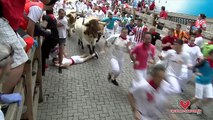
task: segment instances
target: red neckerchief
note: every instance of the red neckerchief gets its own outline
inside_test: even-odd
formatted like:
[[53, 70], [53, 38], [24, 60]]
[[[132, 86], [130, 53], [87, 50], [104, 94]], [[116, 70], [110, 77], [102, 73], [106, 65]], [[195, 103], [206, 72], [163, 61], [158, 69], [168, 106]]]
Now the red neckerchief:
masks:
[[[152, 93], [146, 92], [147, 98], [148, 103], [149, 102], [153, 102], [154, 98], [154, 94]], [[159, 88], [155, 85], [153, 80], [150, 80], [149, 83], [154, 89], [158, 89]]]
[[195, 38], [199, 37], [203, 37], [201, 36], [203, 35], [199, 34], [195, 36], [197, 37]]
[[150, 80], [149, 83], [153, 88], [157, 90], [159, 87], [160, 86], [156, 86], [153, 80]]
[[194, 43], [192, 44], [188, 43], [189, 48], [190, 47], [193, 47], [197, 45]]
[[124, 37], [120, 35], [119, 37], [123, 39], [123, 40], [127, 40], [127, 37], [126, 36]]
[[213, 41], [209, 42], [207, 43], [209, 44], [213, 44]]
[[152, 35], [157, 35], [157, 32], [152, 32]]

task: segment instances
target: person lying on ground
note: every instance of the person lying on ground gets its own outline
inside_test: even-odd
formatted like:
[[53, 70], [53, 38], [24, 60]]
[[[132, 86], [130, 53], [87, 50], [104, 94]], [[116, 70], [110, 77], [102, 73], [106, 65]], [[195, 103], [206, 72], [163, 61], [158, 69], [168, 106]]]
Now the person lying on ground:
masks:
[[[91, 55], [89, 54], [78, 55], [72, 56], [69, 58], [64, 57], [62, 61], [62, 63], [61, 67], [65, 68], [75, 64], [80, 64], [85, 62], [95, 57], [98, 59], [98, 55], [96, 52]], [[56, 56], [56, 58], [53, 58], [52, 63], [53, 61], [54, 66], [59, 67], [59, 60]]]

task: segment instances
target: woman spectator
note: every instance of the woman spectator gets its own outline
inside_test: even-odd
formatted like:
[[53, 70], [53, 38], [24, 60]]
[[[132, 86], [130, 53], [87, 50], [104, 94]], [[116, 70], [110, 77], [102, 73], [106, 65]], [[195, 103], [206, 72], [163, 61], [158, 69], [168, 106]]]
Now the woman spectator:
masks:
[[200, 14], [198, 18], [195, 23], [196, 28], [200, 28], [200, 29], [205, 31], [206, 29], [206, 18], [205, 14]]
[[161, 9], [160, 16], [159, 14], [160, 18], [165, 19], [169, 18], [168, 17], [168, 15], [166, 11], [165, 10], [165, 6], [162, 6]]

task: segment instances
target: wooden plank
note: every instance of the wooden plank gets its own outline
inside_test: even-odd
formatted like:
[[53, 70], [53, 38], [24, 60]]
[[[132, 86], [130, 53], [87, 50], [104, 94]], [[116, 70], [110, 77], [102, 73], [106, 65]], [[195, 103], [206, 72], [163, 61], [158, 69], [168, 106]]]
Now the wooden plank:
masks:
[[36, 86], [35, 90], [34, 103], [33, 109], [34, 115], [34, 120], [36, 120], [38, 107], [39, 99], [40, 94], [39, 96], [40, 93], [39, 88], [40, 90], [39, 86]]
[[41, 56], [42, 58], [41, 53], [41, 47], [43, 42], [43, 38], [41, 37], [40, 36], [39, 41], [38, 46], [39, 44], [38, 48], [39, 48], [37, 52], [39, 53], [37, 53], [38, 55], [38, 67], [37, 74], [38, 72], [36, 80], [36, 84], [39, 85], [39, 90], [40, 88], [39, 93], [40, 91], [39, 96], [40, 94], [39, 98], [39, 102], [42, 102], [43, 101], [43, 97], [42, 84], [43, 83], [42, 80], [42, 60]]
[[23, 80], [21, 79], [19, 83], [18, 81], [18, 83], [14, 89], [13, 93], [17, 93], [17, 92], [21, 94], [22, 95], [22, 99], [23, 99], [21, 104], [19, 107], [17, 103], [12, 103], [14, 104], [9, 105], [7, 112], [5, 116], [5, 120], [16, 120], [17, 116], [20, 116], [17, 114], [21, 111], [22, 111], [24, 100], [24, 94], [23, 90], [24, 90], [23, 84]]
[[35, 86], [36, 84], [36, 80], [38, 73], [37, 74], [38, 68], [38, 60], [35, 60], [33, 64], [32, 71], [35, 71], [36, 72], [35, 75], [32, 76], [32, 95], [34, 95]]
[[33, 113], [33, 99], [32, 88], [33, 90], [32, 81], [32, 62], [30, 59], [25, 65], [26, 81], [25, 80], [26, 88], [26, 100], [27, 110], [26, 114], [28, 119], [30, 120], [34, 120], [33, 117], [34, 116]]

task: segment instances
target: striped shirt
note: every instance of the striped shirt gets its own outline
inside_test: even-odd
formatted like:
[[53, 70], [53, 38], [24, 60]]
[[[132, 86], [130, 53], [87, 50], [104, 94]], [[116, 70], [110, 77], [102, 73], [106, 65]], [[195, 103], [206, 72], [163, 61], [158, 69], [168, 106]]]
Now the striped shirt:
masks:
[[148, 30], [147, 26], [143, 25], [142, 27], [135, 27], [132, 32], [133, 32], [135, 36], [134, 40], [137, 44], [138, 43], [142, 42], [144, 32], [148, 31]]

